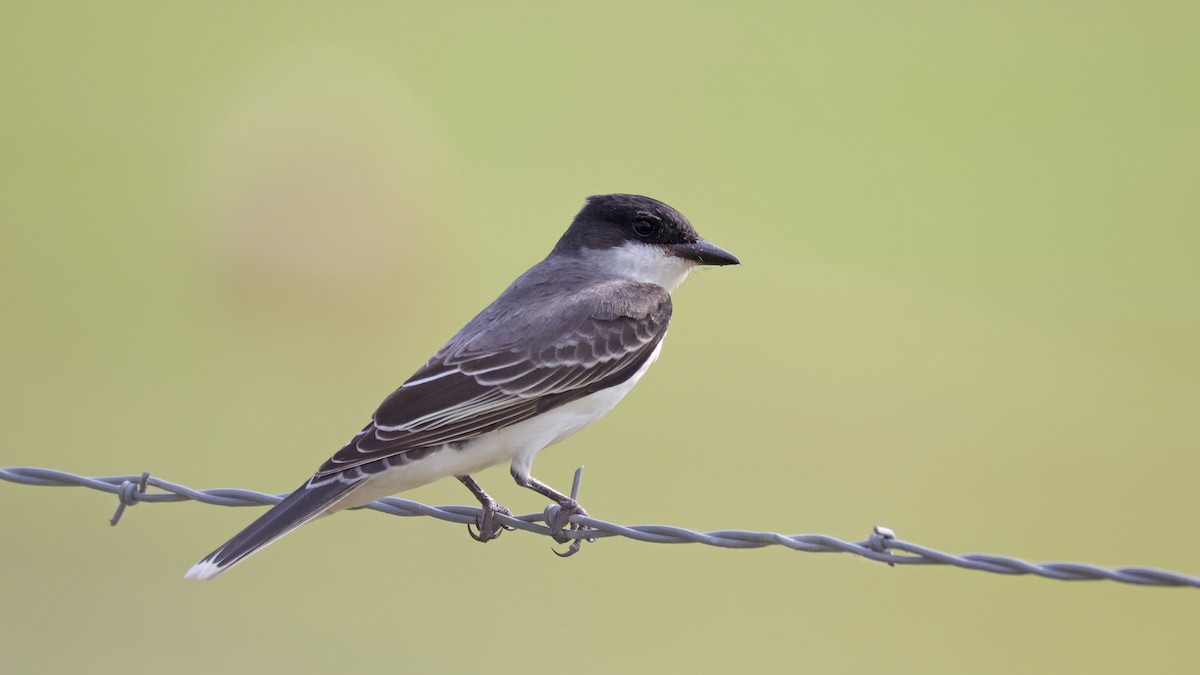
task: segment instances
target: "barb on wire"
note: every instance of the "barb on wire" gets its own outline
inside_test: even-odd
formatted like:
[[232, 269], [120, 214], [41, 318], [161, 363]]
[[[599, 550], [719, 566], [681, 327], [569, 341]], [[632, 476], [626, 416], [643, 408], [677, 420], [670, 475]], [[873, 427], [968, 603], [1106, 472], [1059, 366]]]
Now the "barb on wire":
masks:
[[[654, 525], [625, 526], [583, 516], [572, 516], [570, 521], [586, 528], [565, 532], [571, 539], [594, 539], [619, 536], [650, 543], [696, 543], [728, 548], [757, 548], [776, 545], [803, 552], [836, 552], [847, 553], [890, 565], [948, 565], [973, 570], [1012, 575], [1032, 575], [1063, 581], [1108, 580], [1135, 585], [1200, 588], [1200, 577], [1147, 567], [1104, 568], [1089, 564], [1068, 562], [1032, 563], [1005, 556], [982, 554], [954, 555], [898, 539], [890, 529], [877, 526], [866, 541], [850, 542], [820, 534], [789, 535], [767, 532], [732, 530], [698, 532], [672, 526]], [[116, 526], [126, 507], [139, 503], [175, 502], [191, 500], [223, 506], [252, 506], [278, 503], [286, 496], [232, 488], [197, 490], [154, 477], [149, 474], [99, 477], [89, 477], [38, 467], [0, 467], [0, 480], [35, 486], [78, 486], [118, 495], [119, 505], [110, 523]], [[481, 508], [472, 506], [431, 506], [395, 497], [388, 497], [361, 507], [397, 516], [428, 516], [455, 523], [474, 523], [481, 513]], [[548, 514], [532, 514], [514, 517], [497, 514], [497, 521], [513, 528], [549, 536], [549, 529], [543, 524]], [[577, 471], [573, 489], [577, 493], [581, 473]], [[162, 492], [149, 492], [150, 487]]]

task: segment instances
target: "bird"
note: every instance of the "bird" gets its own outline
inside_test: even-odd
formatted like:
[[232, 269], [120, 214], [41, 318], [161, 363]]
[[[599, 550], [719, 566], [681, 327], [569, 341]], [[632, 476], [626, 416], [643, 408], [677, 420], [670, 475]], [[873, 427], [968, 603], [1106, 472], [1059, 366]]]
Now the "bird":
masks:
[[[588, 514], [575, 500], [531, 476], [532, 462], [539, 451], [578, 432], [610, 411], [634, 386], [660, 354], [672, 313], [671, 294], [697, 266], [740, 265], [738, 257], [700, 237], [681, 212], [658, 200], [630, 193], [590, 196], [548, 255], [521, 275], [379, 405], [369, 423], [298, 488], [240, 532], [189, 569], [184, 578], [201, 580], [215, 577], [312, 519], [454, 475], [482, 505], [473, 538], [486, 543], [507, 528], [497, 523], [496, 514], [512, 515], [478, 484], [471, 474], [507, 462], [515, 482], [548, 498], [560, 507], [547, 524], [554, 540], [566, 544], [570, 516]], [[578, 551], [578, 537], [569, 553]]]

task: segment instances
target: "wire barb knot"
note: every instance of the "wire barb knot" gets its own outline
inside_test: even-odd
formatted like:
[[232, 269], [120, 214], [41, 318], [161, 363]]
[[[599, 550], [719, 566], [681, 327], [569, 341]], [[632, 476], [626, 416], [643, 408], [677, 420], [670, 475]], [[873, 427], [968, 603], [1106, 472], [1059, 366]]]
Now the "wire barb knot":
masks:
[[143, 472], [139, 481], [135, 482], [128, 480], [123, 481], [116, 492], [119, 502], [118, 506], [110, 521], [110, 526], [116, 526], [119, 522], [124, 512], [127, 507], [136, 505], [141, 499], [141, 495], [145, 494], [150, 477], [150, 472]]
[[[873, 529], [868, 539], [867, 544], [868, 548], [882, 554], [893, 556], [886, 543], [896, 539], [895, 532], [889, 528], [877, 525]], [[887, 561], [888, 567], [895, 567], [895, 561]]]

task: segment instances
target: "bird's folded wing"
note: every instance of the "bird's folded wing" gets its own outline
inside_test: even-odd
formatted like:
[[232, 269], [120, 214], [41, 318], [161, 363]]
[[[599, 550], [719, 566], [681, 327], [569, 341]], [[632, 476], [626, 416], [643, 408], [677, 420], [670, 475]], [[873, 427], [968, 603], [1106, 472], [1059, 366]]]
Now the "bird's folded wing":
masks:
[[457, 337], [383, 402], [367, 427], [321, 467], [316, 476], [328, 475], [418, 449], [463, 441], [531, 418], [555, 407], [627, 380], [641, 368], [663, 338], [672, 312], [668, 291], [656, 285], [614, 280], [575, 294], [567, 305], [560, 301], [526, 303], [518, 313], [488, 320], [471, 332], [469, 341]]

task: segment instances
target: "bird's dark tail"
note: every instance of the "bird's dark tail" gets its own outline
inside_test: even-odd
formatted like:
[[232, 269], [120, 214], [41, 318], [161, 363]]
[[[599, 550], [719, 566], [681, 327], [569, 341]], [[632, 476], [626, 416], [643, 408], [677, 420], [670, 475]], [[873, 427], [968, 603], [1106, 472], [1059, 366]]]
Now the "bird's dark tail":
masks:
[[308, 481], [227, 542], [192, 567], [185, 575], [186, 579], [204, 580], [212, 578], [232, 567], [254, 553], [300, 526], [315, 518], [362, 484], [362, 479], [347, 482], [331, 476], [326, 478], [327, 482], [314, 485]]

